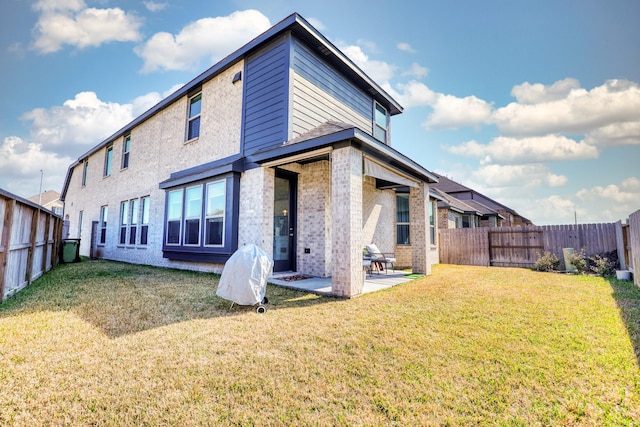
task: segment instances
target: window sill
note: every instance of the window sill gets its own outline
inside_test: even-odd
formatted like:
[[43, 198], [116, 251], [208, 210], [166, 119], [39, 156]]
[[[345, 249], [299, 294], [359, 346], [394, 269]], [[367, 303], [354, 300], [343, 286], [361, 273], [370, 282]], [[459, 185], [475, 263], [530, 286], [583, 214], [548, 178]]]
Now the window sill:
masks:
[[194, 138], [193, 138], [185, 141], [184, 144], [185, 145], [197, 142], [199, 140], [199, 136]]

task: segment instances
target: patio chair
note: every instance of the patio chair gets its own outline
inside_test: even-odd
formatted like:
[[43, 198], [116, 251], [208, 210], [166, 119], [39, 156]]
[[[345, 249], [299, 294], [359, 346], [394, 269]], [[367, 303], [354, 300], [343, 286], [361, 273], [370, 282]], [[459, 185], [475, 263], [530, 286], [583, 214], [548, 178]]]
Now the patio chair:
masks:
[[380, 269], [380, 265], [384, 264], [384, 269], [386, 275], [388, 271], [388, 265], [390, 264], [393, 271], [396, 262], [395, 253], [382, 253], [379, 249], [376, 244], [371, 244], [366, 246], [366, 249], [370, 256], [371, 262], [371, 269], [376, 269], [379, 274]]

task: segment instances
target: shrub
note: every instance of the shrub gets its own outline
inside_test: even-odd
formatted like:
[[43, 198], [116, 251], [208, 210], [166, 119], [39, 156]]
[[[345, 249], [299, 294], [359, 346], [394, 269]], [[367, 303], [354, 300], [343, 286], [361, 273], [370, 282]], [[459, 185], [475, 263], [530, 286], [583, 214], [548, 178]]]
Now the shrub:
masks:
[[546, 251], [538, 260], [537, 259], [532, 270], [546, 272], [557, 270], [559, 266], [560, 262], [559, 258], [553, 253]]
[[600, 254], [589, 257], [590, 264], [589, 267], [591, 271], [602, 277], [612, 275], [614, 274], [616, 267], [618, 263], [616, 251], [610, 253], [604, 254]]
[[579, 251], [575, 251], [569, 258], [569, 262], [576, 268], [578, 274], [583, 274], [587, 271], [588, 265], [588, 259], [585, 254], [585, 250], [583, 249]]

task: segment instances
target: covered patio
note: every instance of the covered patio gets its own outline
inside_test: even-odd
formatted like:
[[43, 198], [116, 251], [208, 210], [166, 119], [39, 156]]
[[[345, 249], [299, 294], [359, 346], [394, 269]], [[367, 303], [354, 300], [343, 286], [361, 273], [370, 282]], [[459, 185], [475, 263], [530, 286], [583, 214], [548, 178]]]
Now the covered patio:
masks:
[[[295, 273], [288, 272], [280, 274], [275, 274], [267, 282], [279, 286], [322, 295], [343, 297], [332, 292], [332, 281], [330, 276], [325, 278], [305, 276]], [[409, 271], [401, 270], [389, 270], [387, 274], [383, 273], [366, 273], [361, 294], [353, 296], [358, 296], [390, 288], [397, 285], [403, 284], [424, 276], [420, 274], [413, 274]]]

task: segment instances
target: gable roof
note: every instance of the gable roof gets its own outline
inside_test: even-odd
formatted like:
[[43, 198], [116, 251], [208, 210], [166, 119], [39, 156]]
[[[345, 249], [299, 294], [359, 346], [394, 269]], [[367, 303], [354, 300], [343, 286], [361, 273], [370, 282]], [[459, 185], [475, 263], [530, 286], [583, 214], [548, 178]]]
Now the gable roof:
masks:
[[73, 169], [84, 159], [98, 151], [118, 138], [129, 133], [132, 129], [150, 118], [189, 93], [199, 86], [210, 80], [239, 61], [255, 52], [282, 35], [290, 31], [297, 37], [303, 40], [314, 49], [322, 53], [323, 58], [335, 67], [357, 86], [369, 94], [377, 101], [386, 107], [391, 115], [400, 114], [404, 108], [331, 42], [300, 15], [296, 11], [276, 24], [212, 66], [138, 117], [83, 154], [69, 167], [60, 198], [64, 201]]

